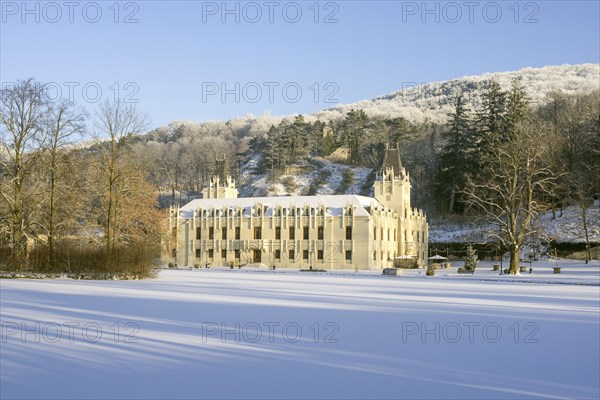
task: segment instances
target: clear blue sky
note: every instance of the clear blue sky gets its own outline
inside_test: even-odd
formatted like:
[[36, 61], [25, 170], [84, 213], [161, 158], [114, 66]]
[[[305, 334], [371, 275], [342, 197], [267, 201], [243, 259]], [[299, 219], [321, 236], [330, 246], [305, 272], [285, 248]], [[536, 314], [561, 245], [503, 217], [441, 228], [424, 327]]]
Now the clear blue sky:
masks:
[[[143, 1], [121, 2], [115, 8], [115, 1], [75, 1], [72, 7], [63, 3], [29, 2], [26, 10], [20, 1], [1, 0], [0, 77], [3, 83], [31, 77], [43, 82], [55, 82], [65, 96], [69, 95], [69, 85], [73, 86], [73, 100], [93, 110], [96, 88], [102, 89], [102, 97], [113, 97], [118, 86], [121, 98], [139, 100], [139, 107], [149, 115], [154, 126], [184, 119], [199, 121], [232, 118], [250, 113], [259, 115], [269, 111], [273, 114], [309, 113], [335, 105], [324, 100], [348, 103], [392, 92], [412, 83], [422, 83], [484, 73], [561, 64], [598, 63], [600, 58], [600, 10], [598, 1], [528, 1], [466, 2], [424, 2], [362, 1], [319, 2], [311, 1], [289, 2], [285, 1], [227, 2], [173, 1]], [[222, 85], [233, 91], [221, 100]], [[235, 98], [236, 82], [239, 82], [239, 103]], [[227, 15], [224, 7], [235, 11]], [[303, 95], [295, 94], [299, 86]]]

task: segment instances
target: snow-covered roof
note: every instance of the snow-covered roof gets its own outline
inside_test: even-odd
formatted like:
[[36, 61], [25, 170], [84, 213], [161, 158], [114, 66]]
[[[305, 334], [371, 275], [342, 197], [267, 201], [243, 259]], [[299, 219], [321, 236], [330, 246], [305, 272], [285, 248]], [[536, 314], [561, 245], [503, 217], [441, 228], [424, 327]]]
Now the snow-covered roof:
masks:
[[266, 197], [256, 197], [225, 199], [196, 199], [181, 207], [180, 212], [180, 216], [186, 218], [191, 218], [194, 211], [200, 208], [205, 210], [213, 208], [218, 209], [230, 208], [234, 210], [238, 208], [243, 208], [243, 216], [251, 216], [251, 208], [257, 204], [261, 204], [265, 207], [264, 216], [268, 217], [273, 215], [273, 211], [278, 207], [284, 209], [288, 209], [293, 206], [302, 210], [306, 206], [312, 209], [318, 209], [319, 206], [324, 205], [326, 212], [326, 216], [339, 216], [344, 215], [344, 208], [350, 204], [354, 206], [353, 212], [355, 216], [370, 216], [370, 207], [373, 205], [380, 206], [380, 203], [375, 199], [370, 197], [355, 195], [317, 195], [315, 196], [288, 196]]

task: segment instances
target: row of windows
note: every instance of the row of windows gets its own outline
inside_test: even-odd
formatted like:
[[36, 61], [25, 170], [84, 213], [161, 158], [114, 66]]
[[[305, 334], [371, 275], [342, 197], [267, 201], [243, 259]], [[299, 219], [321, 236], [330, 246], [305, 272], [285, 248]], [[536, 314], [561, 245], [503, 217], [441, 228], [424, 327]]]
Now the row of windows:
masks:
[[[384, 240], [385, 236], [385, 232], [387, 232], [387, 241], [391, 240], [391, 229], [384, 230], [384, 228], [381, 228], [380, 231], [380, 237], [379, 235], [380, 240]], [[416, 241], [419, 242], [424, 242], [425, 240], [425, 233], [420, 231], [416, 231]], [[373, 234], [374, 240], [377, 240], [378, 236], [378, 230], [379, 229], [375, 228], [373, 230]], [[393, 240], [397, 242], [397, 232], [395, 228], [393, 231]], [[405, 232], [405, 239], [407, 236], [407, 232], [405, 229], [404, 234]], [[413, 236], [415, 235], [415, 231], [412, 231]]]
[[[380, 240], [384, 240], [385, 235], [384, 234], [384, 229], [383, 226], [380, 230]], [[391, 229], [387, 229], [387, 240], [390, 241], [391, 239]], [[377, 228], [374, 228], [373, 230], [374, 240], [377, 240], [378, 235], [377, 234]], [[397, 233], [396, 229], [394, 229], [393, 234], [393, 240], [396, 241], [397, 241]]]
[[[214, 250], [209, 248], [208, 253], [208, 257], [211, 259], [215, 258], [214, 257]], [[221, 258], [226, 258], [227, 256], [227, 250], [222, 248], [221, 253]], [[201, 249], [196, 249], [196, 258], [199, 259], [201, 258]], [[240, 250], [236, 250], [234, 251], [235, 255], [235, 259], [240, 259]]]
[[[210, 240], [214, 240], [214, 229], [215, 228], [212, 227], [208, 228], [208, 239]], [[200, 231], [202, 231], [200, 227], [196, 227], [196, 240], [200, 240], [202, 236]], [[238, 240], [240, 239], [240, 227], [235, 227], [235, 239]], [[222, 233], [221, 235], [222, 239], [227, 239], [227, 228], [222, 228]]]
[[[345, 258], [348, 262], [352, 260], [352, 250], [345, 250]], [[317, 250], [317, 260], [324, 260], [324, 250]], [[288, 250], [288, 259], [294, 260], [296, 255], [295, 250]], [[309, 259], [309, 250], [302, 250], [302, 257], [305, 261]], [[281, 260], [281, 250], [275, 250], [274, 255], [276, 260]], [[213, 260], [214, 256], [214, 250], [209, 248], [208, 253], [208, 258]], [[221, 258], [225, 259], [227, 256], [227, 249], [221, 249]], [[240, 250], [235, 250], [234, 255], [235, 259], [240, 260]], [[196, 258], [199, 259], [201, 258], [201, 249], [196, 249]], [[383, 252], [382, 255], [383, 258]]]
[[[324, 216], [326, 211], [324, 207], [318, 209], [312, 208], [283, 208], [279, 207], [274, 210], [274, 216], [307, 216], [311, 215]], [[224, 210], [216, 209], [204, 210], [199, 213], [203, 218], [216, 216], [219, 217], [223, 216], [225, 217], [229, 216], [236, 217], [240, 215], [247, 216], [246, 210], [250, 210], [247, 208], [241, 208], [237, 209], [222, 209]], [[257, 216], [261, 216], [262, 214], [266, 214], [268, 207], [266, 206], [262, 207], [258, 206], [253, 208], [253, 210]], [[344, 215], [353, 215], [353, 207], [346, 207], [344, 211]]]
[[[254, 227], [254, 239], [262, 239], [262, 227]], [[317, 240], [324, 240], [324, 227], [319, 225], [317, 232]], [[289, 227], [288, 232], [288, 238], [293, 240], [296, 236], [295, 231], [296, 231], [295, 227]], [[214, 240], [214, 227], [208, 227], [208, 240]], [[303, 227], [303, 240], [309, 240], [309, 227]], [[346, 227], [346, 240], [352, 240], [352, 227]], [[196, 240], [201, 240], [202, 236], [202, 231], [200, 227], [196, 227]], [[275, 227], [275, 239], [281, 239], [281, 227]], [[235, 239], [240, 240], [240, 227], [235, 227]], [[222, 228], [221, 238], [225, 240], [227, 237], [227, 228]]]

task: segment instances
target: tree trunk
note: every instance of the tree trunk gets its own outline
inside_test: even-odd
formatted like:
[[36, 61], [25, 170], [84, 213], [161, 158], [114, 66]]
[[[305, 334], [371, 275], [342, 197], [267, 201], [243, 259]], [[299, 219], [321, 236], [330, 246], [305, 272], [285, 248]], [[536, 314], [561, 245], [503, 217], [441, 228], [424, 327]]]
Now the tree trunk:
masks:
[[53, 268], [55, 260], [55, 246], [54, 242], [55, 230], [55, 209], [56, 207], [55, 202], [56, 180], [56, 153], [54, 148], [51, 155], [50, 186], [50, 193], [48, 224], [48, 257], [48, 267]]
[[451, 188], [450, 195], [448, 208], [448, 212], [451, 214], [454, 213], [454, 209], [455, 191], [456, 186], [454, 186]]
[[517, 274], [517, 273], [519, 269], [519, 253], [518, 246], [514, 244], [511, 244], [509, 248], [510, 256], [510, 261], [509, 274]]
[[20, 271], [24, 265], [25, 251], [26, 241], [25, 234], [23, 231], [23, 220], [22, 209], [23, 205], [22, 194], [22, 188], [20, 176], [18, 175], [20, 171], [16, 167], [15, 182], [13, 187], [14, 199], [13, 214], [11, 223], [12, 227], [11, 235], [14, 267], [16, 271]]
[[585, 235], [586, 245], [586, 252], [587, 260], [591, 260], [592, 259], [591, 254], [591, 250], [590, 246], [588, 230], [587, 217], [587, 209], [586, 207], [582, 205], [581, 207], [582, 215], [582, 221]]

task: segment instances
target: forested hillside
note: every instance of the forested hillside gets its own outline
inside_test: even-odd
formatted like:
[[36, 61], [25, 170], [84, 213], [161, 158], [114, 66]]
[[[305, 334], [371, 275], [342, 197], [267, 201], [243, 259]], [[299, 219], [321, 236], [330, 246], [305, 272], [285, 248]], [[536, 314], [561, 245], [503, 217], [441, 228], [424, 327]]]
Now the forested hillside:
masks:
[[[214, 172], [223, 173], [223, 168], [237, 178], [243, 194], [276, 194], [313, 192], [325, 183], [333, 187], [332, 191], [357, 190], [357, 182], [361, 179], [359, 193], [368, 194], [374, 174], [364, 174], [352, 168], [378, 169], [385, 143], [400, 144], [404, 162], [411, 175], [413, 187], [413, 202], [431, 214], [464, 212], [459, 192], [467, 172], [465, 163], [471, 163], [470, 168], [476, 168], [478, 154], [465, 154], [476, 150], [468, 147], [476, 144], [472, 132], [485, 130], [485, 113], [498, 113], [499, 125], [507, 116], [511, 86], [517, 77], [531, 117], [555, 144], [557, 162], [564, 163], [570, 172], [577, 168], [575, 161], [588, 164], [595, 162], [586, 143], [593, 137], [594, 108], [600, 83], [600, 66], [587, 64], [578, 66], [560, 66], [470, 77], [413, 88], [374, 100], [338, 107], [311, 115], [299, 115], [282, 118], [268, 116], [239, 118], [225, 122], [177, 122], [156, 129], [138, 139], [133, 151], [147, 163], [151, 179], [162, 193], [162, 205], [185, 202], [199, 194], [200, 189]], [[341, 179], [337, 174], [317, 173], [323, 166], [333, 164], [337, 172], [346, 173], [346, 181], [352, 181], [351, 185], [328, 184], [330, 179]], [[421, 117], [405, 113], [406, 106], [420, 110]], [[455, 104], [460, 95], [460, 105]]]

